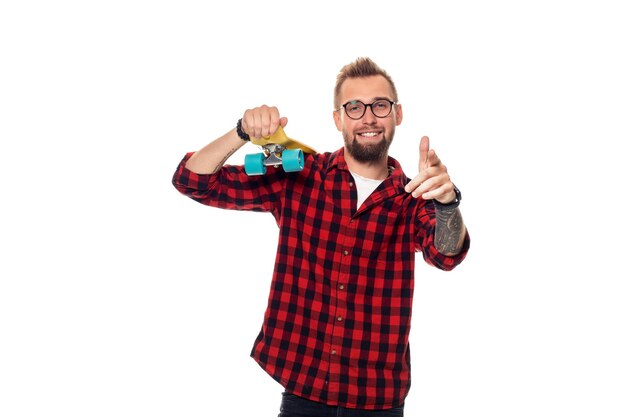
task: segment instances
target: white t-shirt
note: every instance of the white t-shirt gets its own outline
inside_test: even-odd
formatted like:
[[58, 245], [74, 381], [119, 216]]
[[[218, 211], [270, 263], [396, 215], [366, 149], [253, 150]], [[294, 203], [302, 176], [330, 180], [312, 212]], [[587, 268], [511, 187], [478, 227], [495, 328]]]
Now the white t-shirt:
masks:
[[357, 192], [358, 199], [357, 204], [357, 211], [362, 204], [370, 195], [384, 180], [371, 179], [360, 176], [354, 172], [350, 171], [355, 181]]

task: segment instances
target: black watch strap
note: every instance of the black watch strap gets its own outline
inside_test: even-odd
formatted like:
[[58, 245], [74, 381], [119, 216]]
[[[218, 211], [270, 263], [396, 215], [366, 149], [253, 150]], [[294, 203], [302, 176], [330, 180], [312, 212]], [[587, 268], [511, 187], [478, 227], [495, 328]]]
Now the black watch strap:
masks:
[[452, 202], [444, 204], [437, 201], [438, 200], [433, 200], [436, 207], [436, 209], [445, 210], [452, 210], [457, 208], [460, 204], [462, 197], [460, 190], [454, 185], [454, 191], [456, 195], [456, 198]]

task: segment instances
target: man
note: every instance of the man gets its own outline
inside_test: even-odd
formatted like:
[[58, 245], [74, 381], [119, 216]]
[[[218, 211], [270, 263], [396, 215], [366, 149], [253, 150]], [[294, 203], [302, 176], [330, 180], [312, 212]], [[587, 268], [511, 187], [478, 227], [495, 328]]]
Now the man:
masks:
[[288, 123], [275, 107], [262, 106], [245, 111], [236, 128], [194, 153], [187, 154], [174, 175], [173, 184], [182, 193], [204, 204], [225, 209], [265, 211], [273, 214], [279, 227], [279, 241], [269, 300], [262, 327], [251, 354], [264, 370], [284, 387], [280, 417], [309, 415], [392, 416], [403, 415], [403, 406], [410, 384], [409, 334], [414, 280], [415, 251], [421, 251], [426, 262], [444, 270], [451, 270], [463, 260], [469, 248], [469, 238], [458, 207], [461, 197], [427, 138], [422, 137], [419, 149], [419, 174], [409, 182], [398, 162], [387, 155], [396, 128], [402, 121], [402, 110], [392, 78], [369, 58], [360, 58], [340, 70], [335, 89], [333, 117], [336, 127], [344, 136], [344, 147], [333, 153], [308, 155], [302, 172], [286, 173], [281, 169], [270, 167], [264, 176], [247, 176], [241, 166], [224, 165], [225, 161], [251, 137], [266, 137]]

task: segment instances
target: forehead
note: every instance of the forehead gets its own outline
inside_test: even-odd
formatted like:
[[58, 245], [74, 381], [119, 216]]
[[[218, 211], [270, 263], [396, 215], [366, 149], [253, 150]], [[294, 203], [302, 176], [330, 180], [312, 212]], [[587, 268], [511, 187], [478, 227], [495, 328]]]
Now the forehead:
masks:
[[352, 100], [360, 100], [367, 103], [377, 98], [392, 98], [392, 90], [388, 81], [382, 75], [376, 75], [374, 76], [356, 78], [350, 78], [345, 80], [341, 88], [339, 96], [339, 102], [342, 103]]

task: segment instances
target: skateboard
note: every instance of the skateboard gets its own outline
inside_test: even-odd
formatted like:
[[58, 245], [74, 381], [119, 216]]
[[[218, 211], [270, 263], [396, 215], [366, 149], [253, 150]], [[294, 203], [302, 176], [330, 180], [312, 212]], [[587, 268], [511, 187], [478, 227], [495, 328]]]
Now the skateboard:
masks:
[[296, 172], [301, 171], [304, 167], [304, 153], [311, 154], [317, 153], [314, 149], [295, 140], [288, 137], [280, 125], [277, 130], [271, 136], [259, 138], [251, 138], [250, 142], [261, 147], [263, 151], [262, 153], [249, 154], [245, 156], [244, 165], [245, 172], [249, 175], [261, 175], [265, 174], [268, 166], [272, 166], [277, 167], [281, 164], [285, 172]]

